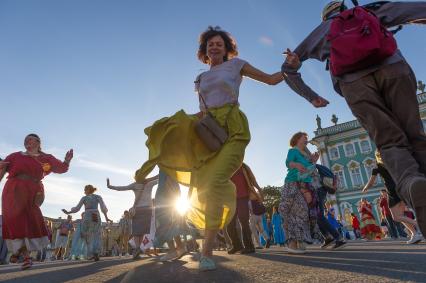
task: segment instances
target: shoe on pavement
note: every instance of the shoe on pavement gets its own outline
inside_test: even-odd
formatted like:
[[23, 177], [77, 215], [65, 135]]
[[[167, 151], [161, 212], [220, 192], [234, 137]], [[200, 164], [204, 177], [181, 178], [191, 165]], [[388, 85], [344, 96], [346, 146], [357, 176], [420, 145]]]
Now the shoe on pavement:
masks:
[[242, 247], [238, 247], [236, 248], [234, 247], [227, 251], [228, 254], [234, 254], [241, 251], [242, 250], [244, 249]]
[[202, 271], [209, 271], [216, 270], [216, 266], [215, 262], [211, 259], [207, 257], [203, 256], [200, 259], [199, 266], [199, 270]]
[[418, 233], [415, 234], [411, 237], [412, 238], [405, 243], [409, 244], [416, 244], [423, 240], [423, 238], [422, 234]]
[[255, 253], [255, 249], [253, 248], [246, 248], [242, 249], [240, 253], [243, 254], [248, 254]]
[[332, 248], [333, 250], [337, 250], [341, 248], [347, 244], [347, 242], [338, 240]]
[[178, 255], [176, 250], [172, 250], [174, 251], [169, 251], [169, 252], [162, 256], [161, 256], [159, 260], [164, 262], [166, 261], [170, 261], [177, 258]]
[[291, 254], [305, 254], [306, 252], [306, 250], [299, 249], [295, 249], [287, 247], [287, 252]]
[[24, 259], [23, 263], [21, 267], [22, 270], [25, 270], [31, 268], [33, 264], [31, 257], [27, 256]]
[[188, 253], [188, 251], [185, 245], [183, 248], [178, 248], [176, 251], [177, 255], [176, 259], [179, 259]]
[[266, 243], [265, 247], [268, 248], [270, 247], [271, 241], [269, 238]]
[[330, 245], [334, 240], [333, 238], [326, 238], [324, 242], [321, 246], [321, 249], [324, 249]]
[[138, 259], [140, 254], [141, 254], [142, 250], [141, 252], [140, 248], [139, 248], [135, 250], [132, 256], [133, 261], [134, 260]]
[[409, 194], [411, 201], [412, 207], [415, 211], [416, 216], [417, 218], [417, 222], [422, 234], [426, 235], [426, 182], [426, 178], [420, 177], [414, 179], [411, 183], [409, 189]]

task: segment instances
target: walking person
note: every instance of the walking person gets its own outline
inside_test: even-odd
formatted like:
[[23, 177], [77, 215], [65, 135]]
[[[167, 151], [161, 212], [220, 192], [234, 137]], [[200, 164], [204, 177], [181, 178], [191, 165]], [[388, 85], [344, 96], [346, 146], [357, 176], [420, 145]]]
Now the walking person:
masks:
[[[392, 34], [386, 30], [399, 25], [413, 23], [426, 24], [426, 2], [403, 2], [381, 1], [348, 10], [343, 1], [331, 1], [322, 11], [322, 22], [293, 52], [287, 50], [287, 58], [282, 67], [282, 71], [290, 87], [317, 107], [326, 106], [328, 101], [319, 96], [304, 83], [299, 72], [302, 62], [311, 58], [321, 61], [327, 61], [335, 90], [344, 97], [353, 114], [365, 129], [380, 151], [385, 165], [396, 184], [396, 190], [401, 198], [416, 211], [420, 228], [425, 235], [426, 231], [426, 142], [426, 136], [421, 122], [416, 94], [417, 87], [415, 75], [399, 50]], [[373, 44], [378, 44], [377, 48], [367, 49]], [[345, 24], [354, 28], [344, 29]]]
[[91, 185], [86, 185], [84, 189], [85, 196], [82, 197], [78, 204], [69, 211], [62, 209], [62, 211], [66, 214], [78, 213], [84, 204], [85, 209], [84, 213], [82, 226], [81, 231], [81, 236], [86, 243], [87, 247], [87, 253], [88, 259], [92, 259], [95, 261], [99, 261], [99, 256], [101, 252], [101, 219], [99, 211], [97, 206], [100, 206], [101, 210], [104, 215], [107, 222], [112, 222], [107, 215], [108, 210], [101, 196], [94, 193], [97, 189]]
[[[395, 183], [387, 168], [383, 162], [382, 157], [380, 151], [376, 149], [375, 153], [376, 163], [377, 167], [373, 169], [370, 179], [364, 187], [362, 191], [365, 194], [376, 182], [378, 174], [381, 176], [384, 182], [386, 191], [385, 192], [387, 196], [385, 200], [390, 210], [390, 216], [388, 211], [387, 214], [394, 221], [402, 223], [407, 229], [410, 233], [410, 238], [407, 242], [407, 244], [415, 244], [419, 242], [423, 239], [423, 236], [419, 229], [415, 229], [418, 225], [417, 221], [405, 216], [404, 213], [406, 206], [405, 202], [402, 200], [397, 192]], [[383, 191], [382, 195], [385, 193]]]
[[68, 215], [66, 220], [61, 222], [57, 229], [55, 244], [55, 258], [56, 260], [65, 259], [67, 248], [69, 235], [74, 228], [72, 222], [72, 216]]
[[81, 219], [77, 219], [74, 223], [75, 229], [72, 240], [71, 253], [70, 251], [71, 260], [85, 260], [87, 257], [87, 247], [86, 242], [82, 237], [82, 227], [84, 216], [84, 211], [81, 215]]
[[[212, 251], [217, 232], [225, 227], [234, 216], [236, 204], [235, 197], [235, 185], [229, 180], [242, 164], [246, 147], [250, 140], [250, 135], [247, 118], [240, 110], [238, 101], [240, 85], [243, 77], [248, 77], [261, 82], [272, 85], [280, 83], [283, 79], [280, 72], [269, 75], [255, 68], [246, 61], [238, 58], [237, 44], [230, 34], [218, 28], [210, 27], [200, 35], [198, 57], [201, 62], [208, 65], [210, 69], [197, 76], [195, 83], [196, 89], [199, 95], [200, 108], [202, 112], [197, 115], [189, 115], [181, 111], [170, 117], [161, 119], [145, 130], [148, 136], [147, 146], [150, 152], [150, 158], [136, 173], [136, 181], [140, 184], [156, 165], [180, 183], [191, 187], [191, 207], [187, 215], [188, 219], [199, 229], [205, 230], [205, 236], [199, 268], [204, 271], [217, 269], [212, 257]], [[202, 139], [204, 135], [196, 131], [196, 125], [202, 118], [206, 119], [227, 130], [227, 139], [219, 149], [208, 146], [210, 140]]]
[[275, 244], [280, 246], [284, 246], [285, 242], [285, 236], [283, 228], [283, 223], [282, 218], [278, 211], [278, 207], [273, 206], [273, 211], [272, 218], [273, 236], [274, 242]]
[[[125, 256], [129, 256], [129, 241], [131, 233], [131, 221], [129, 213], [130, 212], [126, 210], [123, 215], [119, 222], [120, 236], [121, 241], [120, 244], [120, 249]], [[140, 247], [136, 246], [137, 250]]]
[[32, 265], [32, 260], [29, 252], [41, 250], [49, 245], [48, 233], [40, 207], [44, 199], [44, 190], [42, 179], [50, 173], [64, 173], [68, 171], [69, 165], [73, 157], [73, 149], [69, 150], [66, 154], [64, 161], [60, 161], [52, 155], [45, 153], [41, 150], [41, 141], [38, 135], [34, 134], [30, 134], [26, 136], [24, 141], [25, 151], [15, 152], [6, 157], [4, 161], [0, 161], [0, 182], [7, 171], [8, 173], [8, 179], [3, 189], [2, 196], [2, 207], [3, 225], [2, 234], [3, 238], [6, 242], [8, 250], [12, 253], [10, 262], [16, 262], [19, 256], [23, 256], [24, 260], [22, 265], [22, 269], [29, 269]]
[[[235, 184], [237, 197], [236, 212], [234, 216], [226, 228], [226, 231], [231, 241], [232, 248], [228, 250], [228, 254], [234, 254], [238, 252], [244, 254], [255, 253], [255, 248], [252, 239], [252, 234], [249, 221], [250, 217], [249, 207], [250, 193], [253, 193], [254, 189], [252, 182], [249, 178], [249, 174], [252, 174], [251, 171], [247, 165], [243, 163], [243, 164], [231, 178], [232, 182]], [[237, 219], [238, 217], [238, 222], [241, 227], [241, 234], [244, 242], [242, 243], [237, 231]]]
[[[163, 247], [166, 242], [169, 249], [168, 252], [160, 257], [160, 261], [168, 261], [180, 259], [183, 256], [188, 253], [187, 241], [185, 240], [187, 235], [191, 234], [192, 241], [194, 241], [195, 236], [190, 230], [185, 221], [185, 215], [187, 211], [187, 199], [182, 193], [179, 185], [174, 179], [167, 175], [164, 171], [159, 171], [159, 177], [158, 186], [155, 197], [155, 210], [156, 222], [154, 242], [154, 247], [157, 248]], [[183, 236], [184, 241], [181, 240]]]
[[357, 239], [361, 238], [360, 229], [360, 223], [358, 217], [353, 213], [351, 213], [352, 225], [354, 234], [356, 239]]
[[378, 201], [378, 206], [379, 204], [381, 217], [385, 222], [386, 226], [388, 229], [389, 234], [392, 239], [397, 239], [398, 237], [398, 233], [396, 227], [396, 225], [391, 214], [391, 212], [389, 208], [388, 200], [388, 196], [387, 195], [386, 190], [381, 190], [380, 193], [380, 197]]
[[[311, 186], [312, 179], [311, 175], [315, 167], [312, 163], [302, 152], [304, 152], [308, 141], [308, 137], [306, 133], [302, 132], [298, 132], [291, 137], [290, 144], [291, 148], [288, 152], [285, 164], [288, 168], [288, 172], [285, 180], [285, 184], [281, 192], [281, 201], [279, 210], [284, 220], [284, 228], [287, 239], [287, 249], [289, 253], [300, 254], [305, 253], [304, 242], [312, 243], [311, 233], [309, 225], [309, 210], [308, 206], [313, 200]], [[317, 163], [318, 155], [312, 156], [313, 163]]]
[[142, 251], [141, 251], [140, 247], [142, 243], [144, 236], [150, 234], [151, 223], [151, 219], [153, 216], [154, 210], [152, 198], [152, 191], [154, 186], [158, 184], [159, 180], [158, 175], [147, 179], [141, 184], [137, 183], [133, 183], [129, 185], [125, 186], [114, 186], [110, 184], [110, 180], [107, 178], [107, 187], [112, 190], [120, 191], [124, 191], [131, 190], [135, 194], [135, 198], [133, 206], [130, 210], [133, 213], [129, 214], [129, 218], [131, 215], [131, 235], [133, 236], [135, 243], [135, 250], [133, 254], [133, 259], [138, 259]]
[[[266, 210], [264, 206], [262, 205], [261, 200], [254, 199], [249, 201], [250, 223], [250, 227], [252, 235], [253, 241], [256, 245], [255, 249], [263, 249], [263, 247], [270, 248], [271, 240], [267, 228], [264, 227], [264, 217]], [[263, 244], [261, 240], [263, 238], [266, 244]]]

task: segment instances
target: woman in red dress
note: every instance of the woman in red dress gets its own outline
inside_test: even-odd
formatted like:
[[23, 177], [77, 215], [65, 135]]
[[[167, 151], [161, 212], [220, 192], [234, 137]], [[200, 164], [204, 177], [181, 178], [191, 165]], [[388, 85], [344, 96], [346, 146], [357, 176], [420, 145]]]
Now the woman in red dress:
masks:
[[26, 269], [32, 267], [32, 261], [29, 255], [31, 251], [44, 249], [49, 243], [48, 233], [40, 207], [44, 199], [44, 188], [41, 181], [44, 177], [52, 172], [57, 173], [63, 173], [67, 172], [73, 153], [72, 149], [66, 153], [65, 159], [63, 162], [50, 155], [41, 151], [40, 142], [40, 138], [35, 134], [30, 134], [25, 139], [24, 144], [26, 152], [16, 152], [9, 155], [4, 161], [0, 161], [0, 181], [6, 172], [8, 172], [8, 179], [4, 187], [2, 194], [2, 204], [3, 226], [2, 234], [8, 248], [13, 254], [10, 261], [15, 263], [20, 254], [24, 256], [24, 262], [21, 268]]
[[375, 218], [372, 211], [372, 206], [366, 199], [362, 198], [358, 209], [361, 214], [361, 233], [362, 237], [367, 239], [370, 240], [380, 240], [381, 238], [382, 233], [380, 228], [376, 223]]

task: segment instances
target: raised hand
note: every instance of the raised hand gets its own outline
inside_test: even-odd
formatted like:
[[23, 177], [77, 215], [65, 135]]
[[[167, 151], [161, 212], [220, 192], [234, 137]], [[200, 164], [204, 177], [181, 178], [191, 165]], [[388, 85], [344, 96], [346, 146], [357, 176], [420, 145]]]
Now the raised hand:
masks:
[[71, 159], [72, 161], [73, 155], [73, 149], [71, 149], [66, 153], [65, 160], [64, 160], [66, 163], [70, 163]]
[[107, 183], [107, 187], [110, 188], [111, 187], [109, 178], [106, 179]]
[[62, 208], [62, 212], [66, 214], [70, 214], [69, 213], [67, 210], [63, 209]]
[[319, 97], [311, 101], [312, 105], [317, 108], [326, 107], [329, 103], [330, 102], [320, 96], [317, 96]]
[[285, 63], [290, 67], [296, 69], [300, 67], [300, 60], [298, 55], [290, 50], [288, 47], [283, 53], [285, 56], [286, 54], [286, 59]]
[[320, 154], [319, 156], [319, 152], [315, 152], [315, 153], [311, 155], [311, 159], [313, 163], [316, 163], [318, 161]]

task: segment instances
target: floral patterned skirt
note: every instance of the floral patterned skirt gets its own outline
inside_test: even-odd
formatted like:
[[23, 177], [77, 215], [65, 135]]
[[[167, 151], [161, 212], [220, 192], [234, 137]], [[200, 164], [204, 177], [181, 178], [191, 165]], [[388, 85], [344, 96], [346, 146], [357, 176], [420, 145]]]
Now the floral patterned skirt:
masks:
[[287, 237], [287, 241], [292, 241], [292, 240], [312, 242], [309, 219], [309, 209], [307, 204], [300, 189], [300, 182], [286, 182], [281, 192], [281, 201], [279, 207], [279, 211], [282, 216], [284, 220], [283, 226]]

